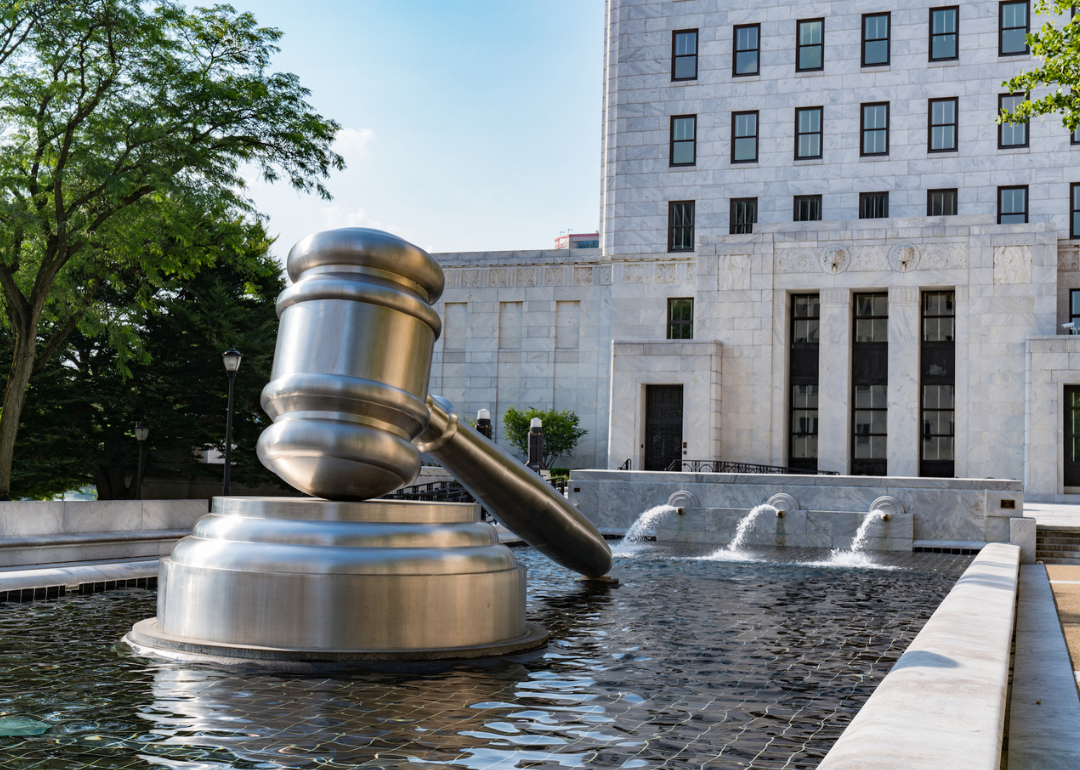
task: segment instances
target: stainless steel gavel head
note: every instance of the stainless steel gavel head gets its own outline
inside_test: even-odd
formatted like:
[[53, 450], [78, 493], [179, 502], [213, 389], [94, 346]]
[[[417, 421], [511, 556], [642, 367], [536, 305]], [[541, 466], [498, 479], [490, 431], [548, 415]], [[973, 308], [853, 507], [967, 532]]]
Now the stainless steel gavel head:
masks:
[[419, 473], [420, 456], [412, 441], [428, 424], [427, 394], [434, 343], [441, 330], [441, 321], [432, 307], [444, 289], [444, 276], [438, 263], [422, 249], [387, 233], [362, 227], [314, 233], [298, 242], [289, 253], [287, 268], [293, 283], [276, 301], [280, 323], [271, 381], [262, 392], [261, 405], [274, 422], [259, 438], [257, 452], [262, 463], [292, 486], [308, 494], [333, 500], [361, 500], [377, 497], [413, 481]]

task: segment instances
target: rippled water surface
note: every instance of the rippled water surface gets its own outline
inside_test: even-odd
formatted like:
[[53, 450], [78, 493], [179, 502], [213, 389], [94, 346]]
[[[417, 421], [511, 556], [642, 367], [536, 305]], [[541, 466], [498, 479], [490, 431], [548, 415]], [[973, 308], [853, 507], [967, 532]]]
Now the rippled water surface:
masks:
[[247, 674], [148, 661], [128, 655], [115, 642], [135, 621], [154, 613], [154, 593], [134, 590], [0, 607], [0, 767], [69, 770], [85, 768], [470, 768], [478, 769], [603, 767], [813, 768], [819, 761], [968, 564], [970, 557], [922, 554], [873, 557], [900, 570], [848, 569], [792, 563], [821, 561], [821, 552], [769, 551], [765, 563], [692, 560], [711, 549], [648, 545], [615, 563], [619, 587], [588, 586], [531, 551], [516, 551], [530, 569], [529, 616], [552, 631], [547, 650], [484, 666], [457, 666], [410, 674], [333, 672], [318, 676]]

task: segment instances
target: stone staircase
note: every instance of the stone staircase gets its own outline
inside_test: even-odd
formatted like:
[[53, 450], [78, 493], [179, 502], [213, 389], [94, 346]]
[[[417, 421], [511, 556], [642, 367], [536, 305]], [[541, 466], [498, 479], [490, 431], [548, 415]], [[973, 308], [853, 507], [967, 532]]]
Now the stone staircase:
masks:
[[1036, 559], [1046, 564], [1056, 564], [1080, 566], [1080, 527], [1038, 526], [1036, 534]]

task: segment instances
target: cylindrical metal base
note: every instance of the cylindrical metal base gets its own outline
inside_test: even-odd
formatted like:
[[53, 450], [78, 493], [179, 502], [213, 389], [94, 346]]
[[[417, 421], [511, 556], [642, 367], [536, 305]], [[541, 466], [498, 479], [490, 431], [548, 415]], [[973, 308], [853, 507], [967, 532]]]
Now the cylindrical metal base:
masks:
[[126, 638], [134, 647], [188, 655], [291, 661], [411, 660], [486, 657], [543, 646], [548, 635], [525, 621], [525, 572], [491, 526], [478, 520], [478, 505], [400, 501], [332, 502], [313, 498], [215, 498], [212, 513], [198, 521], [191, 536], [181, 540], [160, 566], [157, 618], [138, 624]]

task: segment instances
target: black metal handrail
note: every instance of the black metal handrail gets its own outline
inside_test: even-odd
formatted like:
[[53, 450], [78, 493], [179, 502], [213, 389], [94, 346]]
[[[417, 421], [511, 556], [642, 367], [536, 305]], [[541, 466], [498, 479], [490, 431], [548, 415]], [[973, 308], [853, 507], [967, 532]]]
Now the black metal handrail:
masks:
[[627, 458], [623, 464], [619, 466], [618, 470], [623, 471], [627, 471], [631, 470], [632, 460], [631, 458]]
[[785, 467], [715, 460], [691, 460], [677, 459], [672, 461], [666, 470], [680, 472], [724, 473], [749, 474], [787, 474], [810, 475], [840, 475], [836, 472], [820, 470], [816, 471], [810, 471]]

